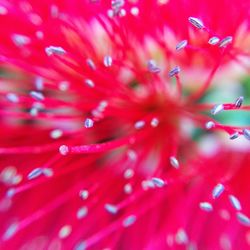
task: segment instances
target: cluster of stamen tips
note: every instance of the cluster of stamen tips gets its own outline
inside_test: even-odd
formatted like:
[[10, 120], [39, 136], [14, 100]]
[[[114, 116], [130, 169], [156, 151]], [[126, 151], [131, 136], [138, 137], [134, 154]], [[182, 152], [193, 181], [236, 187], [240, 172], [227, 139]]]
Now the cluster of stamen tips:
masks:
[[[221, 129], [225, 131], [230, 134], [230, 139], [233, 140], [237, 138], [241, 135], [243, 135], [246, 139], [250, 140], [250, 130], [246, 128], [242, 129], [236, 129], [232, 127], [228, 126], [222, 125], [214, 121], [209, 121], [205, 124], [206, 129]], [[235, 103], [221, 104], [215, 105], [212, 109], [210, 114], [215, 115], [225, 110], [231, 110], [240, 109], [242, 106], [244, 98], [245, 97], [241, 96], [235, 101]], [[225, 49], [233, 40], [232, 36], [227, 36], [222, 39], [216, 36], [211, 36], [207, 42], [211, 45], [218, 45], [219, 48]], [[198, 29], [203, 30], [206, 32], [211, 33], [208, 28], [205, 27], [203, 23], [199, 18], [193, 17], [189, 17], [189, 21], [192, 25]], [[178, 76], [181, 70], [179, 66], [175, 66], [169, 73], [170, 78], [171, 77], [176, 77], [177, 83], [177, 84], [181, 82]], [[183, 40], [176, 45], [176, 50], [178, 51], [183, 49], [188, 46], [188, 42], [187, 40]]]
[[[230, 126], [222, 125], [214, 121], [208, 121], [205, 126], [208, 130], [213, 129], [221, 129], [225, 131], [229, 134], [229, 138], [232, 140], [236, 139], [241, 135], [242, 135], [248, 140], [250, 140], [250, 130], [246, 128], [241, 129], [239, 128], [234, 128]], [[212, 115], [216, 115], [221, 112], [227, 110], [237, 110], [241, 108], [243, 103], [244, 98], [245, 97], [241, 96], [240, 97], [236, 99], [235, 103], [216, 104], [211, 110], [211, 113]]]
[[[236, 213], [236, 217], [240, 224], [250, 227], [250, 218], [242, 212], [242, 206], [240, 201], [236, 196], [229, 193], [228, 192], [225, 187], [224, 184], [220, 183], [218, 183], [213, 189], [211, 195], [211, 202], [206, 201], [200, 202], [200, 204], [199, 205], [201, 210], [207, 212], [211, 212], [213, 211], [213, 207], [212, 203], [214, 203], [218, 198], [222, 196], [223, 193], [227, 193], [227, 197], [229, 202]], [[225, 209], [224, 213], [226, 211]]]

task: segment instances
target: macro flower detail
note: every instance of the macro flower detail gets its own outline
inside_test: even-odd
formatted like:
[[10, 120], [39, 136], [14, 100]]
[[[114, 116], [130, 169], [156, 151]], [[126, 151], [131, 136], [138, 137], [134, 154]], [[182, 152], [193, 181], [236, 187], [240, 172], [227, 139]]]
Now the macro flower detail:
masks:
[[248, 249], [250, 245], [250, 210], [248, 198], [249, 183], [248, 178], [249, 147], [250, 134], [249, 119], [244, 118], [249, 111], [249, 63], [250, 19], [249, 12], [250, 4], [246, 1], [205, 1], [163, 0], [61, 1], [46, 0], [42, 3], [32, 0], [11, 2], [6, 0], [0, 0], [0, 31], [2, 39], [0, 45], [0, 105], [1, 134], [0, 151], [0, 249], [73, 249], [77, 250], [92, 249]]

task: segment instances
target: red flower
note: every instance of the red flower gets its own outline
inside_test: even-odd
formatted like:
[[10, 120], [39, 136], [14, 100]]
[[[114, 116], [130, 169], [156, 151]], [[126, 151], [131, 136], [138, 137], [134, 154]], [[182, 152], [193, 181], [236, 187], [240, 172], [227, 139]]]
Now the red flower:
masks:
[[[0, 95], [1, 112], [0, 183], [1, 187], [0, 214], [0, 246], [4, 249], [169, 249], [248, 249], [250, 242], [250, 236], [247, 229], [250, 225], [250, 213], [247, 197], [248, 154], [228, 147], [220, 137], [221, 133], [208, 134], [207, 130], [221, 130], [229, 135], [226, 144], [247, 143], [250, 138], [250, 131], [246, 127], [228, 126], [220, 123], [215, 119], [218, 113], [228, 110], [249, 109], [241, 95], [227, 103], [206, 104], [203, 99], [211, 89], [211, 85], [231, 76], [231, 68], [236, 78], [248, 69], [246, 61], [250, 56], [246, 46], [249, 39], [249, 3], [245, 1], [209, 1], [205, 2], [189, 1], [73, 1], [17, 1], [13, 4], [9, 1], [0, 0], [0, 35], [1, 33], [0, 56], [2, 67]], [[235, 61], [241, 70], [235, 72]]]

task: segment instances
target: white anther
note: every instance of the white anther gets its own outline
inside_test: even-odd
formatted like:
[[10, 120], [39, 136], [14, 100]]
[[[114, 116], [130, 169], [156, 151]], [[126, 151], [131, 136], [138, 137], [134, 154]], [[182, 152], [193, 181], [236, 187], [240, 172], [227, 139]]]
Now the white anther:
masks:
[[176, 50], [178, 51], [185, 48], [187, 46], [188, 42], [187, 40], [183, 40], [176, 45]]
[[113, 61], [111, 56], [107, 55], [104, 57], [104, 58], [103, 62], [106, 68], [107, 67], [111, 67], [112, 65], [112, 61]]
[[132, 193], [132, 189], [133, 191], [132, 186], [130, 183], [126, 183], [128, 184], [124, 185], [124, 191], [127, 195], [128, 194]]
[[46, 47], [45, 50], [45, 51], [48, 56], [55, 55], [64, 55], [66, 52], [63, 48], [58, 46], [59, 47], [55, 46], [48, 46], [50, 47]]
[[43, 78], [38, 76], [38, 77], [35, 78], [35, 86], [38, 91], [42, 91], [44, 89], [44, 85]]
[[84, 207], [79, 208], [76, 215], [78, 219], [81, 219], [85, 217], [88, 213], [88, 209], [85, 205]]
[[200, 205], [200, 209], [207, 212], [211, 212], [213, 209], [213, 207], [211, 203], [207, 202], [200, 202], [199, 207]]
[[210, 45], [214, 45], [219, 44], [217, 43], [221, 40], [217, 37], [215, 36], [213, 37], [211, 37], [208, 42]]
[[41, 92], [33, 91], [31, 91], [30, 94], [30, 96], [34, 99], [38, 101], [43, 101], [45, 97], [44, 96]]
[[233, 38], [231, 37], [233, 36], [228, 36], [221, 40], [220, 44], [219, 42], [219, 47], [224, 47], [231, 43], [232, 43]]
[[88, 118], [84, 121], [84, 124], [85, 128], [92, 128], [94, 125], [94, 121], [92, 119]]
[[137, 154], [134, 150], [130, 149], [127, 151], [127, 154], [128, 158], [132, 161], [136, 161], [137, 159]]
[[131, 215], [127, 217], [123, 220], [123, 223], [122, 223], [124, 227], [128, 227], [132, 225], [136, 220], [136, 216], [135, 215]]
[[215, 127], [215, 123], [212, 121], [208, 121], [205, 125], [206, 129], [209, 129], [207, 130], [214, 128]]
[[90, 79], [86, 79], [85, 82], [85, 84], [89, 87], [93, 88], [95, 85], [95, 83]]
[[52, 169], [50, 168], [43, 168], [42, 171], [44, 175], [44, 176], [48, 177], [52, 177], [54, 173]]
[[220, 183], [218, 184], [217, 184], [214, 188], [212, 192], [212, 196], [214, 199], [219, 197], [223, 192], [225, 189], [224, 185]]
[[59, 238], [63, 239], [69, 236], [72, 230], [72, 227], [70, 225], [67, 225], [63, 226], [60, 230], [58, 234]]
[[211, 111], [211, 114], [215, 115], [219, 113], [224, 110], [224, 105], [222, 104], [218, 104], [214, 106]]
[[116, 214], [118, 212], [118, 208], [114, 205], [110, 204], [105, 204], [105, 206], [104, 206], [107, 211], [112, 214]]
[[126, 169], [126, 171], [124, 173], [124, 177], [125, 179], [129, 179], [133, 177], [134, 175], [134, 170], [130, 168]]
[[63, 131], [60, 129], [55, 129], [50, 132], [50, 136], [52, 139], [56, 139], [60, 138], [63, 134]]
[[15, 35], [12, 35], [12, 39], [16, 46], [21, 46], [29, 44], [31, 40], [30, 38], [24, 35], [17, 34], [13, 34]]
[[89, 191], [87, 190], [82, 190], [79, 192], [79, 196], [84, 200], [86, 200], [87, 199], [89, 195]]
[[18, 103], [19, 101], [19, 97], [14, 93], [8, 93], [7, 92], [6, 97], [8, 100], [9, 101], [13, 103]]
[[169, 158], [171, 166], [177, 169], [179, 168], [179, 162], [176, 157], [172, 156]]
[[245, 97], [241, 96], [237, 98], [235, 102], [235, 106], [236, 108], [240, 108], [242, 106], [244, 99], [244, 98]]
[[69, 153], [69, 147], [65, 145], [61, 145], [59, 148], [59, 150], [60, 154], [65, 156], [66, 155]]
[[160, 72], [160, 68], [159, 68], [154, 60], [149, 60], [147, 64], [148, 70], [153, 73], [159, 73]]
[[239, 133], [237, 132], [234, 133], [229, 136], [229, 138], [232, 140], [237, 139], [239, 137]]
[[153, 127], [157, 127], [159, 124], [159, 119], [157, 118], [153, 118], [150, 123], [151, 126]]
[[243, 136], [248, 140], [250, 140], [250, 130], [248, 129], [243, 129], [242, 133], [243, 131]]
[[188, 236], [185, 230], [181, 228], [177, 231], [175, 239], [177, 244], [181, 245], [183, 244], [187, 244], [188, 242]]
[[237, 213], [237, 218], [240, 223], [245, 226], [249, 226], [248, 227], [250, 226], [250, 221], [249, 217], [244, 214], [240, 212]]
[[134, 125], [135, 128], [139, 130], [140, 129], [144, 127], [145, 125], [145, 121], [141, 120], [139, 121], [137, 121]]
[[171, 71], [170, 71], [168, 75], [170, 76], [168, 77], [172, 77], [178, 74], [181, 70], [179, 66], [174, 67]]
[[11, 238], [16, 233], [18, 229], [18, 225], [19, 226], [17, 222], [13, 223], [7, 228], [7, 229], [3, 235], [3, 240], [7, 240]]
[[138, 16], [139, 14], [139, 8], [137, 7], [133, 7], [130, 9], [130, 13], [135, 16]]
[[236, 210], [240, 211], [242, 209], [240, 201], [235, 196], [231, 195], [229, 195], [229, 200], [231, 204]]
[[42, 175], [43, 173], [42, 168], [36, 168], [34, 169], [28, 174], [27, 178], [30, 180], [34, 179]]
[[97, 69], [96, 68], [95, 64], [92, 59], [89, 59], [89, 57], [86, 61], [87, 65], [93, 70]]
[[58, 86], [59, 90], [62, 91], [67, 91], [69, 88], [70, 83], [67, 81], [63, 81], [59, 83]]
[[153, 177], [152, 180], [156, 187], [161, 187], [165, 186], [165, 181], [163, 179], [155, 177]]
[[194, 26], [199, 29], [203, 29], [204, 28], [204, 24], [203, 23], [199, 18], [193, 17], [189, 17], [188, 19], [190, 23]]
[[117, 9], [119, 9], [124, 6], [125, 2], [124, 0], [112, 0], [111, 3], [112, 8], [116, 10]]

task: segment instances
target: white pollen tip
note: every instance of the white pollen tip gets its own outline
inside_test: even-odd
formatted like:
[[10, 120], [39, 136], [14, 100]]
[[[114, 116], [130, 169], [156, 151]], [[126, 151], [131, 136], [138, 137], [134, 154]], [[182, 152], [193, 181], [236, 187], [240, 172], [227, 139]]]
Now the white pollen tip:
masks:
[[230, 140], [235, 140], [236, 139], [241, 135], [237, 132], [234, 133], [229, 136]]
[[13, 223], [7, 228], [7, 229], [3, 235], [3, 240], [8, 240], [14, 236], [18, 229], [18, 225], [19, 226], [17, 222]]
[[6, 96], [7, 100], [13, 103], [18, 103], [19, 102], [19, 98], [18, 95], [17, 95], [14, 93], [7, 93]]
[[79, 195], [83, 200], [86, 200], [89, 196], [89, 191], [87, 190], [80, 190]]
[[222, 104], [218, 104], [216, 105], [212, 108], [211, 113], [213, 115], [215, 115], [219, 113], [224, 110], [224, 105]]
[[81, 242], [78, 242], [74, 248], [74, 250], [86, 250], [86, 243], [83, 241], [79, 241]]
[[236, 108], [240, 108], [242, 106], [244, 99], [244, 98], [245, 97], [241, 96], [237, 98], [235, 102], [235, 106]]
[[50, 132], [50, 137], [53, 139], [58, 139], [63, 135], [63, 131], [59, 129], [55, 129]]
[[231, 195], [229, 195], [229, 200], [231, 204], [235, 210], [240, 211], [242, 209], [240, 201], [235, 196]]
[[139, 129], [138, 130], [143, 128], [145, 125], [145, 121], [139, 120], [141, 121], [137, 121], [134, 125], [135, 129]]
[[86, 215], [87, 217], [88, 212], [88, 208], [84, 206], [84, 207], [79, 208], [76, 215], [78, 219], [81, 219], [85, 217]]
[[85, 82], [85, 83], [88, 87], [93, 88], [95, 87], [95, 83], [90, 79], [86, 79]]
[[31, 180], [36, 178], [42, 175], [43, 173], [42, 168], [36, 168], [32, 170], [28, 175], [27, 177], [29, 181], [30, 180]]
[[134, 170], [130, 168], [129, 168], [125, 170], [124, 174], [124, 178], [127, 179], [131, 179], [134, 175]]
[[136, 220], [136, 216], [135, 215], [131, 215], [127, 217], [123, 220], [123, 223], [122, 223], [124, 227], [128, 227], [132, 225]]
[[67, 225], [63, 226], [60, 230], [58, 234], [59, 238], [63, 239], [69, 236], [72, 230], [72, 227], [70, 225]]
[[224, 192], [225, 188], [223, 184], [219, 183], [220, 184], [217, 184], [214, 188], [212, 192], [212, 196], [215, 200], [217, 198]]
[[176, 157], [172, 156], [169, 158], [171, 166], [177, 169], [179, 168], [179, 162]]
[[188, 242], [189, 241], [188, 236], [186, 232], [183, 228], [182, 228], [178, 229], [178, 230], [175, 236], [175, 240], [178, 245], [186, 245]]
[[34, 99], [38, 101], [43, 101], [45, 97], [44, 96], [41, 92], [35, 91], [31, 91], [30, 94], [30, 96]]
[[130, 183], [126, 183], [128, 184], [124, 185], [124, 191], [127, 195], [128, 194], [132, 193], [133, 189], [131, 184]]
[[171, 71], [170, 71], [168, 75], [170, 76], [168, 77], [173, 77], [180, 73], [181, 70], [179, 66], [174, 67]]
[[248, 140], [250, 140], [250, 130], [248, 129], [243, 129], [243, 131], [242, 132], [244, 137]]
[[110, 204], [105, 204], [105, 206], [104, 206], [106, 210], [107, 211], [112, 214], [116, 214], [118, 212], [118, 208], [114, 205]]
[[61, 81], [58, 85], [59, 90], [62, 91], [67, 91], [69, 89], [70, 85], [70, 83], [66, 81]]
[[176, 45], [176, 50], [178, 51], [183, 49], [188, 45], [188, 41], [187, 40], [183, 40]]
[[29, 44], [31, 41], [32, 40], [28, 37], [24, 35], [18, 34], [13, 34], [12, 37], [12, 39], [16, 46], [23, 46]]
[[103, 62], [105, 67], [111, 67], [112, 65], [112, 61], [113, 63], [112, 57], [108, 55], [107, 54], [104, 58]]
[[200, 202], [199, 207], [200, 205], [200, 209], [207, 212], [211, 212], [213, 209], [213, 207], [211, 203], [207, 202]]
[[52, 177], [54, 173], [52, 169], [50, 168], [43, 168], [42, 171], [45, 177]]
[[89, 67], [90, 68], [93, 70], [96, 70], [96, 68], [95, 64], [92, 59], [88, 58], [86, 61], [86, 63]]
[[240, 224], [244, 225], [245, 226], [250, 227], [250, 221], [249, 217], [244, 214], [240, 212], [237, 213], [237, 218]]
[[219, 44], [217, 43], [221, 40], [217, 37], [215, 36], [213, 37], [211, 37], [208, 42], [210, 45], [214, 45]]
[[15, 188], [11, 188], [7, 190], [6, 195], [6, 196], [10, 198], [14, 196], [16, 193], [16, 189]]
[[60, 154], [65, 156], [66, 155], [69, 153], [69, 147], [65, 145], [61, 145], [59, 148], [59, 150]]
[[46, 47], [45, 50], [45, 51], [48, 56], [55, 55], [62, 55], [66, 54], [66, 52], [62, 47], [56, 46], [48, 46], [50, 47]]
[[138, 16], [139, 14], [139, 8], [135, 7], [133, 7], [130, 9], [130, 13], [134, 16]]
[[157, 127], [159, 124], [159, 119], [157, 118], [153, 118], [150, 123], [151, 126], [153, 127]]
[[159, 67], [157, 65], [155, 61], [151, 59], [151, 60], [148, 61], [147, 66], [149, 72], [154, 73], [159, 73], [161, 71]]
[[84, 124], [85, 128], [92, 128], [94, 125], [94, 121], [92, 119], [88, 118], [84, 121]]
[[199, 18], [193, 17], [189, 17], [188, 20], [193, 26], [199, 29], [203, 29], [204, 28], [204, 24], [203, 23]]
[[42, 91], [44, 89], [44, 85], [43, 78], [38, 76], [38, 77], [35, 78], [35, 86], [38, 91]]
[[220, 41], [219, 46], [220, 47], [225, 47], [229, 44], [232, 43], [233, 39], [232, 36], [228, 36], [226, 37]]
[[165, 186], [165, 181], [163, 179], [155, 177], [153, 177], [152, 180], [153, 184], [154, 183], [156, 187], [161, 187]]
[[206, 129], [209, 129], [207, 130], [214, 128], [215, 127], [215, 123], [212, 121], [208, 121], [205, 125]]

